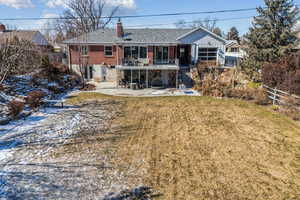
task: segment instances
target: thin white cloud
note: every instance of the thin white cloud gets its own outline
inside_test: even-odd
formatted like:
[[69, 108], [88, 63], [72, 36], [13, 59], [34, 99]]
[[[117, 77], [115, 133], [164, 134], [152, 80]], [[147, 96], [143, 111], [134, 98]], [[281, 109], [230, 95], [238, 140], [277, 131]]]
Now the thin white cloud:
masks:
[[47, 1], [46, 5], [50, 8], [61, 7], [66, 7], [67, 3], [67, 0], [51, 0]]
[[0, 4], [11, 7], [18, 9], [23, 8], [30, 8], [35, 6], [33, 5], [31, 0], [0, 0]]
[[134, 0], [107, 0], [107, 4], [114, 6], [119, 6], [119, 5], [123, 7], [132, 9], [136, 8], [136, 5]]
[[[107, 5], [112, 6], [121, 6], [125, 8], [134, 9], [136, 8], [135, 0], [105, 0], [107, 4]], [[46, 4], [49, 8], [62, 7], [67, 7], [68, 0], [48, 0], [46, 3]], [[6, 1], [4, 0], [0, 0], [1, 1]]]
[[[50, 25], [48, 24], [49, 22], [51, 26], [51, 24], [52, 20], [40, 19], [42, 20], [39, 20], [35, 22], [35, 27], [36, 25], [37, 29], [42, 28], [50, 28], [48, 27], [44, 27]], [[42, 16], [42, 18], [55, 18], [59, 17], [59, 15], [54, 13], [44, 13]]]

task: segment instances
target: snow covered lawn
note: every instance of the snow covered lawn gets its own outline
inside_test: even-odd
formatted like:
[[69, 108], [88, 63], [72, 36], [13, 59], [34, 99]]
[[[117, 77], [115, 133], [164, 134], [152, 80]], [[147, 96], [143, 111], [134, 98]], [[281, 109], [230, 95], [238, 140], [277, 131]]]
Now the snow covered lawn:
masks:
[[83, 103], [77, 106], [68, 106], [63, 109], [55, 108], [45, 108], [27, 118], [26, 120], [20, 120], [5, 126], [0, 126], [0, 199], [102, 199], [109, 194], [122, 191], [128, 187], [126, 180], [121, 174], [118, 174], [110, 160], [113, 155], [114, 146], [116, 142], [121, 136], [114, 131], [111, 127], [111, 120], [119, 114], [120, 102], [112, 100], [100, 100]]

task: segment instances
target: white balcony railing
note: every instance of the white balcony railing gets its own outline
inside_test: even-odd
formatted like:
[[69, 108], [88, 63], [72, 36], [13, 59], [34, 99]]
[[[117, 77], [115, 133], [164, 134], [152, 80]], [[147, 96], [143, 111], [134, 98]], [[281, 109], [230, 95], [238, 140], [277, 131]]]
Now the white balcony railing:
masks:
[[153, 60], [153, 62], [152, 64], [148, 58], [143, 59], [141, 58], [137, 59], [133, 58], [123, 58], [120, 63], [121, 65], [126, 66], [142, 66], [159, 65], [174, 65], [179, 66], [179, 59], [170, 59], [166, 60], [156, 59]]

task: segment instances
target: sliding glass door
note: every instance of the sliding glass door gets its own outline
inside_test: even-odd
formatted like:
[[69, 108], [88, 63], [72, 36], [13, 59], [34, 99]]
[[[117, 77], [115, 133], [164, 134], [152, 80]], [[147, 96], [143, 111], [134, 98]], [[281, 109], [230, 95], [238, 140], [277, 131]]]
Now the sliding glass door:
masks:
[[124, 49], [124, 58], [141, 59], [146, 59], [147, 57], [147, 47], [141, 46], [125, 46]]
[[155, 50], [155, 63], [158, 64], [165, 64], [169, 63], [169, 48], [167, 47], [156, 47]]

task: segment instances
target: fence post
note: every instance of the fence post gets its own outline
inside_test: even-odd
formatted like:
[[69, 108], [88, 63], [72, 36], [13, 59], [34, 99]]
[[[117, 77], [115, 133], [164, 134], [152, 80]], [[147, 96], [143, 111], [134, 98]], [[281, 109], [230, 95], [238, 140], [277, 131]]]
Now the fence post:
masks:
[[277, 88], [275, 86], [274, 92], [273, 105], [277, 104], [276, 103], [277, 95]]

